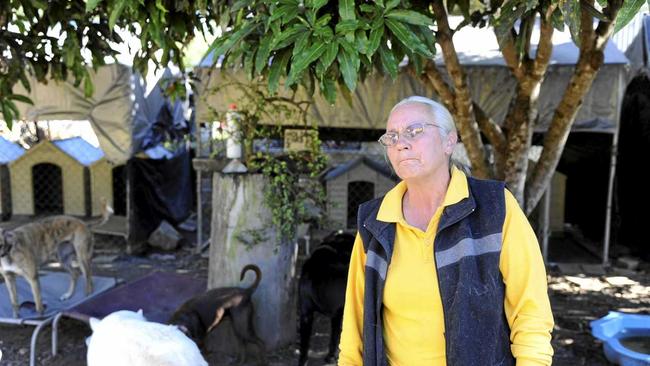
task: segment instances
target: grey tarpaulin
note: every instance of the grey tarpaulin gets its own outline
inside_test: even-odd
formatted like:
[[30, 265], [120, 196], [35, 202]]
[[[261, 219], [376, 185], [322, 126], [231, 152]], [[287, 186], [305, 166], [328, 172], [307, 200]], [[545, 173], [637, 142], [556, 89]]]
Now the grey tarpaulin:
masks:
[[[117, 165], [125, 163], [130, 157], [143, 149], [141, 145], [155, 122], [161, 107], [167, 103], [160, 89], [156, 87], [149, 94], [145, 96], [146, 86], [142, 77], [132, 72], [131, 67], [118, 64], [111, 64], [90, 71], [95, 93], [89, 98], [85, 98], [82, 86], [74, 86], [73, 80], [62, 82], [49, 81], [47, 85], [39, 83], [34, 79], [30, 80], [31, 92], [27, 92], [20, 84], [13, 88], [14, 93], [26, 95], [32, 99], [33, 105], [17, 103], [22, 118], [29, 120], [63, 120], [90, 121], [94, 131], [98, 138], [100, 146], [109, 161]], [[171, 108], [174, 121], [179, 123], [183, 116], [184, 110], [181, 102], [177, 101]], [[162, 77], [167, 77], [171, 74], [167, 69]]]

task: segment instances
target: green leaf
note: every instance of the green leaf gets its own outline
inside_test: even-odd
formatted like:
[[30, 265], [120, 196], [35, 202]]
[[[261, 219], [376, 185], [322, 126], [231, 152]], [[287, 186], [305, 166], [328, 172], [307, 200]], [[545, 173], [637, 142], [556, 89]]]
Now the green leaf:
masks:
[[157, 9], [164, 13], [167, 13], [168, 11], [164, 6], [162, 2], [162, 0], [156, 0], [156, 1], [155, 5]]
[[379, 7], [384, 8], [384, 1], [382, 0], [375, 0], [375, 2]]
[[419, 33], [425, 41], [425, 43], [429, 50], [432, 50], [432, 52], [435, 52], [436, 48], [435, 47], [435, 37], [433, 31], [427, 26], [421, 26], [420, 29], [420, 33]]
[[332, 17], [330, 14], [325, 14], [325, 15], [321, 17], [316, 21], [315, 26], [319, 27], [323, 27], [327, 25], [330, 21]]
[[389, 0], [386, 4], [386, 11], [390, 11], [392, 9], [396, 7], [400, 4], [400, 0]]
[[87, 75], [84, 79], [84, 94], [85, 98], [91, 98], [94, 92], [94, 86], [90, 77], [90, 75]]
[[356, 16], [354, 10], [354, 0], [339, 0], [339, 13], [341, 20], [345, 21], [346, 20], [352, 20], [356, 19]]
[[267, 34], [260, 42], [259, 47], [257, 51], [255, 62], [255, 72], [258, 76], [268, 64], [273, 38], [273, 34]]
[[[273, 10], [269, 19], [269, 22], [273, 22], [283, 17], [291, 12], [295, 9], [298, 8], [294, 5], [283, 5]], [[297, 10], [296, 13], [297, 15]]]
[[9, 128], [12, 128], [13, 116], [10, 110], [6, 105], [7, 102], [3, 102], [1, 106], [2, 106], [2, 113], [4, 120]]
[[273, 43], [275, 44], [273, 50], [281, 49], [287, 46], [292, 43], [304, 32], [308, 30], [308, 28], [301, 24], [296, 24], [292, 26], [292, 27], [276, 36]]
[[628, 0], [623, 2], [623, 4], [617, 15], [615, 22], [615, 27], [614, 32], [617, 32], [621, 29], [634, 18], [641, 8], [641, 6], [647, 1], [641, 0]]
[[101, 1], [102, 0], [87, 0], [86, 5], [86, 12], [88, 13], [93, 11]]
[[354, 91], [356, 87], [358, 76], [358, 72], [360, 65], [359, 55], [355, 52], [351, 53], [344, 47], [343, 52], [339, 52], [337, 56], [338, 61], [340, 66], [340, 70], [348, 90]]
[[319, 42], [314, 44], [305, 50], [296, 57], [295, 55], [292, 59], [291, 69], [288, 76], [287, 84], [290, 85], [294, 83], [296, 78], [313, 62], [317, 60], [325, 51], [327, 46], [324, 44]]
[[433, 20], [429, 17], [423, 14], [410, 10], [396, 9], [398, 10], [392, 10], [386, 14], [386, 18], [392, 19], [414, 25], [433, 26], [434, 24]]
[[64, 63], [66, 67], [71, 68], [74, 66], [76, 55], [75, 49], [70, 46], [66, 47], [65, 46]]
[[405, 47], [413, 52], [419, 53], [426, 57], [432, 58], [434, 56], [432, 52], [423, 46], [418, 38], [407, 26], [392, 19], [385, 19], [386, 24], [391, 31]]
[[213, 61], [215, 64], [219, 57], [227, 52], [238, 42], [244, 37], [253, 31], [259, 25], [258, 23], [248, 22], [241, 28], [233, 33], [229, 35], [227, 34], [222, 36], [222, 38], [217, 38], [210, 47], [207, 52], [207, 54], [213, 52], [214, 54]]
[[32, 90], [32, 88], [29, 84], [29, 79], [28, 81], [27, 76], [25, 73], [25, 69], [22, 69], [18, 74], [19, 79], [20, 77], [20, 84], [29, 92], [33, 91]]
[[383, 18], [379, 16], [379, 22], [373, 22], [373, 26], [371, 31], [366, 54], [371, 57], [376, 51], [384, 34], [384, 27]]
[[565, 26], [564, 17], [560, 9], [556, 8], [552, 14], [551, 18], [551, 22], [554, 28], [559, 31], [563, 33]]
[[367, 54], [368, 39], [366, 35], [366, 32], [362, 30], [358, 30], [356, 33], [355, 39], [356, 45], [358, 52], [362, 54]]
[[578, 2], [570, 1], [565, 1], [562, 5], [562, 10], [564, 15], [565, 21], [569, 28], [571, 36], [575, 44], [579, 47], [580, 43], [580, 30], [581, 16], [580, 5]]
[[[515, 22], [523, 15], [526, 10], [526, 6], [519, 1], [521, 0], [508, 0], [501, 8], [501, 14], [498, 18], [494, 20], [494, 27], [497, 38], [499, 39], [510, 36], [509, 33]], [[565, 1], [565, 3], [574, 2], [572, 1]]]
[[343, 20], [345, 21], [340, 21], [336, 26], [334, 31], [338, 34], [345, 34], [350, 32], [354, 32], [357, 28], [359, 24], [359, 21], [355, 20]]
[[118, 0], [115, 6], [115, 7], [111, 13], [109, 19], [109, 28], [111, 32], [112, 32], [115, 26], [117, 20], [121, 15], [126, 5], [128, 0]]
[[286, 73], [286, 68], [291, 55], [290, 51], [288, 49], [283, 51], [273, 59], [269, 74], [269, 92], [274, 95], [278, 87], [280, 77]]
[[10, 100], [6, 100], [5, 103], [5, 107], [9, 108], [13, 116], [17, 119], [19, 116], [19, 112], [14, 102]]
[[372, 13], [376, 11], [378, 9], [374, 6], [369, 4], [361, 4], [360, 7], [360, 11], [364, 12], [365, 13]]
[[306, 32], [305, 32], [300, 35], [299, 35], [297, 40], [294, 45], [292, 56], [294, 58], [303, 51], [308, 44], [309, 39], [310, 37], [310, 33]]
[[331, 104], [329, 105], [334, 105], [334, 104], [336, 100], [336, 81], [329, 78], [326, 78], [322, 80], [321, 85], [321, 91], [325, 97], [325, 99]]
[[338, 42], [334, 41], [332, 41], [332, 42], [328, 44], [326, 49], [323, 55], [320, 60], [320, 62], [323, 66], [324, 70], [326, 70], [332, 63], [336, 58], [337, 54], [338, 54], [339, 46]]
[[308, 7], [317, 11], [322, 7], [327, 4], [328, 0], [307, 0], [305, 4]]
[[391, 77], [394, 81], [396, 79], [398, 70], [398, 64], [393, 54], [389, 48], [385, 45], [381, 45], [379, 48], [380, 56], [382, 65], [384, 69]]
[[31, 99], [26, 96], [22, 95], [14, 94], [10, 94], [8, 97], [8, 99], [17, 101], [28, 104], [33, 105], [33, 103]]

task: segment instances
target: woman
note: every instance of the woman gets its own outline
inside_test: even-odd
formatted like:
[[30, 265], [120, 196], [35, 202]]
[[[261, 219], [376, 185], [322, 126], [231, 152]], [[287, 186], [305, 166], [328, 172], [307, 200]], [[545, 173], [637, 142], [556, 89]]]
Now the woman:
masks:
[[467, 177], [458, 169], [450, 166], [450, 158], [457, 140], [453, 119], [443, 106], [427, 98], [414, 96], [401, 101], [392, 110], [387, 121], [387, 132], [378, 140], [385, 146], [390, 163], [402, 181], [383, 197], [366, 203], [359, 208], [358, 231], [350, 263], [340, 347], [339, 365], [394, 366], [441, 365], [457, 366], [490, 365], [551, 365], [553, 351], [550, 344], [553, 320], [548, 297], [545, 269], [536, 238], [518, 203], [502, 182], [479, 180]]

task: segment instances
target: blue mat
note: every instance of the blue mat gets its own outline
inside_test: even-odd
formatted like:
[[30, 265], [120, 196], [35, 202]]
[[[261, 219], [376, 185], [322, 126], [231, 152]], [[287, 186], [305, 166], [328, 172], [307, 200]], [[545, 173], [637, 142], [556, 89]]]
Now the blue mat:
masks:
[[[114, 278], [97, 276], [93, 276], [94, 292], [88, 297], [85, 296], [85, 280], [81, 275], [77, 282], [75, 290], [72, 297], [65, 301], [58, 300], [67, 290], [69, 285], [70, 277], [67, 272], [57, 272], [41, 271], [40, 274], [41, 295], [45, 309], [43, 315], [36, 313], [31, 288], [26, 280], [20, 276], [16, 276], [16, 282], [18, 297], [18, 301], [21, 306], [19, 312], [19, 319], [34, 320], [49, 318], [64, 310], [71, 308], [115, 286], [118, 281]], [[5, 283], [0, 283], [0, 322], [5, 318], [14, 319], [8, 291]]]

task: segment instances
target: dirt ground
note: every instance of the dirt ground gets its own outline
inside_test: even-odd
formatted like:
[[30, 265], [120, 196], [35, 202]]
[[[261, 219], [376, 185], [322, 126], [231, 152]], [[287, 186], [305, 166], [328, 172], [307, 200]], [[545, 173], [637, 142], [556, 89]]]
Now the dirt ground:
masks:
[[[605, 270], [597, 266], [584, 267], [579, 265], [549, 267], [549, 288], [556, 326], [553, 333], [554, 365], [608, 365], [602, 350], [602, 344], [591, 336], [589, 322], [605, 315], [611, 310], [650, 314], [650, 265], [641, 262], [640, 268], [634, 271], [611, 267]], [[199, 277], [207, 276], [208, 259], [193, 253], [190, 247], [186, 245], [173, 253], [150, 252], [141, 256], [131, 256], [124, 254], [124, 245], [118, 240], [98, 235], [93, 266], [95, 274], [122, 278], [128, 281], [139, 277], [153, 270], [176, 271]], [[51, 336], [48, 328], [39, 337], [37, 345], [37, 365], [85, 365], [85, 338], [91, 334], [86, 324], [68, 318], [60, 324], [59, 337], [59, 354], [53, 357], [50, 352]], [[0, 325], [0, 346], [3, 356], [0, 366], [29, 365], [29, 343], [34, 328], [29, 326]], [[326, 353], [330, 323], [323, 317], [317, 317], [310, 356], [310, 366], [324, 366], [322, 359]], [[267, 353], [268, 365], [295, 365], [297, 361], [296, 344]], [[213, 354], [204, 354], [211, 365], [223, 365], [232, 364]]]

